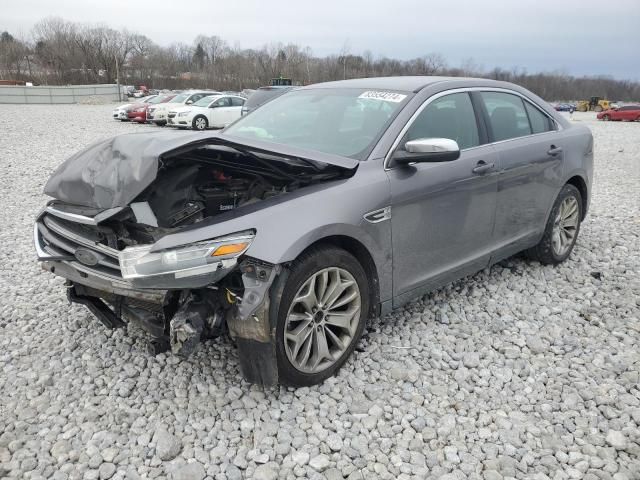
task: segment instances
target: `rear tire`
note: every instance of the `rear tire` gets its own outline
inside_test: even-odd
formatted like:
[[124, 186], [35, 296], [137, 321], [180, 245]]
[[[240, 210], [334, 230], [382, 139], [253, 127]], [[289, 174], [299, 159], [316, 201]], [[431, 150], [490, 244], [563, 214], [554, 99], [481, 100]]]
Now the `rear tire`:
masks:
[[297, 387], [315, 385], [334, 375], [352, 354], [364, 328], [370, 309], [370, 291], [366, 273], [358, 261], [350, 253], [335, 247], [327, 246], [312, 249], [294, 261], [282, 292], [277, 310], [276, 329], [276, 352], [279, 382], [283, 384]]
[[539, 243], [526, 252], [530, 258], [546, 265], [557, 265], [569, 257], [575, 245], [579, 233], [583, 210], [583, 199], [578, 189], [572, 185], [566, 183], [558, 195], [548, 218], [543, 236]]

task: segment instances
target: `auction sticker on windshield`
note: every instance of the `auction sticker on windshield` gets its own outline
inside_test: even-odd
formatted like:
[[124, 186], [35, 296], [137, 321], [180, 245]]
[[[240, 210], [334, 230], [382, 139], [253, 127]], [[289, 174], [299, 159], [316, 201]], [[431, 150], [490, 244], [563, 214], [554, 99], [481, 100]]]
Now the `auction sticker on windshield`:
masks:
[[392, 102], [397, 103], [402, 102], [406, 97], [406, 95], [401, 94], [393, 92], [379, 91], [367, 91], [360, 94], [359, 98], [380, 100]]

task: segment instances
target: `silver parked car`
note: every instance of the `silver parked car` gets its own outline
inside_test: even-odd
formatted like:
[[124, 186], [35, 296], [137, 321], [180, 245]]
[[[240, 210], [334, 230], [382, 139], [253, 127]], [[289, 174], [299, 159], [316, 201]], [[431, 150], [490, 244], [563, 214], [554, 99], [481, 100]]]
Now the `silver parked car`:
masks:
[[367, 321], [434, 289], [522, 251], [544, 264], [559, 264], [571, 254], [588, 207], [592, 180], [593, 142], [589, 129], [566, 121], [540, 98], [517, 85], [489, 80], [433, 77], [397, 77], [338, 81], [295, 89], [255, 110], [221, 132], [180, 134], [175, 132], [136, 133], [98, 142], [67, 160], [50, 178], [44, 191], [53, 198], [37, 218], [34, 234], [37, 253], [44, 269], [67, 279], [68, 299], [85, 305], [109, 328], [136, 322], [153, 335], [152, 350], [188, 355], [202, 339], [228, 333], [237, 345], [242, 373], [248, 381], [265, 384], [314, 385], [332, 375], [351, 355]]

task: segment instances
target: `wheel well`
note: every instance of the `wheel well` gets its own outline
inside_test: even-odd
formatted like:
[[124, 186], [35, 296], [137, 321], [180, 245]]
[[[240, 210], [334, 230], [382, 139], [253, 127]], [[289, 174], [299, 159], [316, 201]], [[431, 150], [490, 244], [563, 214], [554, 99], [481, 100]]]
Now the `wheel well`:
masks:
[[566, 183], [572, 185], [576, 187], [580, 193], [582, 200], [583, 208], [582, 219], [583, 221], [586, 216], [588, 206], [587, 203], [588, 196], [588, 192], [586, 183], [582, 177], [578, 176], [574, 176], [569, 179]]
[[347, 236], [336, 235], [320, 239], [307, 247], [301, 254], [312, 248], [316, 248], [323, 245], [329, 245], [341, 248], [353, 255], [363, 268], [369, 281], [369, 286], [371, 294], [371, 307], [370, 316], [378, 316], [380, 311], [380, 302], [379, 279], [375, 263], [368, 249], [362, 243], [355, 239]]

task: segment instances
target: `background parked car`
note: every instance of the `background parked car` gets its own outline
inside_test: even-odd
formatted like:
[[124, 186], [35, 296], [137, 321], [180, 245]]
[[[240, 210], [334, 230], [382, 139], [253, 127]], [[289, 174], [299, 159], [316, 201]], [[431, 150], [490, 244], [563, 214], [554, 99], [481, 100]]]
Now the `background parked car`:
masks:
[[112, 117], [117, 120], [124, 121], [129, 121], [128, 115], [128, 111], [135, 105], [143, 103], [148, 103], [156, 97], [154, 96], [149, 96], [139, 100], [134, 103], [129, 103], [121, 105], [115, 108], [112, 113]]
[[173, 99], [166, 103], [163, 103], [152, 106], [147, 110], [147, 120], [152, 122], [160, 126], [166, 125], [169, 111], [174, 109], [181, 105], [191, 105], [206, 96], [220, 94], [216, 91], [188, 91], [176, 95]]
[[609, 121], [609, 120], [618, 121], [640, 121], [640, 105], [628, 105], [612, 109], [606, 110], [597, 114], [597, 118], [600, 120]]
[[150, 106], [162, 103], [166, 103], [175, 97], [175, 94], [170, 94], [166, 95], [158, 95], [154, 97], [148, 97], [151, 99], [145, 103], [137, 103], [132, 105], [127, 111], [128, 119], [131, 121], [135, 121], [139, 123], [145, 123], [147, 120], [147, 112]]
[[574, 111], [576, 110], [576, 106], [574, 104], [566, 103], [559, 103], [554, 106], [555, 111]]
[[241, 115], [246, 115], [260, 106], [270, 101], [291, 90], [294, 87], [288, 86], [264, 86], [266, 87], [261, 87], [256, 90], [249, 96], [242, 109]]
[[168, 117], [168, 125], [183, 128], [191, 128], [199, 130], [204, 130], [208, 128], [223, 128], [237, 120], [241, 115], [241, 110], [246, 100], [238, 95], [213, 95], [205, 97], [189, 106], [183, 106], [169, 112]]

